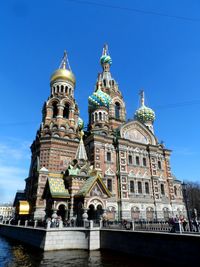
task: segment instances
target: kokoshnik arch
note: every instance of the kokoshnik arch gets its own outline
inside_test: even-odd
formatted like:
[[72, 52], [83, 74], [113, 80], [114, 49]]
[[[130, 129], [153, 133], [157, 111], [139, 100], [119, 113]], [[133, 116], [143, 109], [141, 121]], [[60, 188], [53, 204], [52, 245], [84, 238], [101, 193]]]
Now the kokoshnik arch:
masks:
[[[31, 146], [32, 153], [29, 176], [25, 180], [26, 184], [22, 199], [26, 201], [30, 208], [29, 217], [36, 219], [44, 219], [56, 214], [61, 216], [63, 220], [74, 218], [81, 222], [82, 218], [99, 219], [102, 215], [110, 220], [125, 219], [141, 220], [166, 219], [177, 214], [185, 214], [185, 208], [182, 193], [181, 182], [172, 175], [170, 164], [170, 150], [166, 149], [163, 144], [159, 143], [154, 133], [153, 125], [155, 118], [155, 114], [153, 110], [145, 105], [145, 98], [144, 91], [140, 92], [141, 103], [132, 120], [126, 121], [126, 108], [121, 91], [110, 71], [112, 61], [107, 48], [105, 44], [100, 61], [102, 72], [98, 76], [94, 91], [88, 100], [88, 111], [89, 121], [87, 130], [83, 131], [84, 125], [82, 120], [79, 116], [79, 109], [74, 94], [76, 79], [71, 69], [65, 52], [59, 68], [52, 75], [50, 81], [50, 96], [43, 106], [42, 115], [42, 123]], [[20, 204], [16, 194], [16, 205]]]

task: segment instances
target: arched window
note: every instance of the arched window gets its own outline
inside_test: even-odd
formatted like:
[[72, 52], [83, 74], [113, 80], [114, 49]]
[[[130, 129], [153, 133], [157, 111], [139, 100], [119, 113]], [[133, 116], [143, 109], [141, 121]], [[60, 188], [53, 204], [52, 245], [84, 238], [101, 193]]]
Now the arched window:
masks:
[[140, 193], [141, 195], [142, 191], [142, 183], [140, 182], [138, 182], [138, 193]]
[[145, 182], [145, 193], [148, 194], [149, 194], [149, 183], [147, 182]]
[[58, 111], [57, 104], [55, 101], [52, 105], [53, 109], [53, 118], [56, 118], [58, 114]]
[[61, 85], [61, 93], [65, 92], [64, 91], [64, 87], [65, 86]]
[[97, 121], [97, 113], [95, 113], [95, 121]]
[[107, 179], [107, 187], [110, 192], [112, 192], [112, 179]]
[[120, 105], [117, 101], [115, 104], [115, 117], [116, 119], [120, 119]]
[[161, 184], [161, 194], [164, 195], [165, 195], [164, 184]]
[[134, 193], [134, 181], [130, 181], [130, 193]]
[[103, 113], [99, 112], [99, 118], [100, 122], [102, 119], [102, 114]]
[[177, 188], [178, 187], [174, 186], [174, 193], [177, 197]]
[[65, 104], [63, 112], [63, 118], [64, 118], [68, 119], [69, 117], [69, 104]]
[[161, 161], [158, 161], [158, 169], [162, 169]]

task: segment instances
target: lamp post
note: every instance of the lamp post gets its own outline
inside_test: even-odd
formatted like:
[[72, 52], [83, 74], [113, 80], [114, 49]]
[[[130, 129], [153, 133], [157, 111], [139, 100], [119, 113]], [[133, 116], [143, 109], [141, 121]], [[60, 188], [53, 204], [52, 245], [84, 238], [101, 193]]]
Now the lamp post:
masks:
[[183, 182], [182, 185], [183, 198], [185, 203], [187, 215], [189, 223], [189, 230], [192, 231], [192, 227], [190, 214], [188, 206], [188, 199], [187, 188], [187, 184]]

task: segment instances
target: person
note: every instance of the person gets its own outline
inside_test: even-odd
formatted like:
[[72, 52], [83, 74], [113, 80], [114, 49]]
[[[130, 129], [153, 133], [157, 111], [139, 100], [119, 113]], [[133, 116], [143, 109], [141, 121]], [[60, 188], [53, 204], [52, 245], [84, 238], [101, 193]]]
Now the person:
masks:
[[199, 232], [199, 224], [196, 218], [194, 218], [192, 222], [192, 223], [194, 227], [196, 232]]
[[176, 232], [175, 223], [175, 218], [171, 217], [172, 218], [169, 218], [168, 224], [171, 226], [170, 233], [175, 233]]
[[72, 217], [71, 222], [71, 226], [74, 227], [74, 219]]
[[186, 231], [187, 221], [184, 217], [183, 219], [182, 222], [184, 233]]

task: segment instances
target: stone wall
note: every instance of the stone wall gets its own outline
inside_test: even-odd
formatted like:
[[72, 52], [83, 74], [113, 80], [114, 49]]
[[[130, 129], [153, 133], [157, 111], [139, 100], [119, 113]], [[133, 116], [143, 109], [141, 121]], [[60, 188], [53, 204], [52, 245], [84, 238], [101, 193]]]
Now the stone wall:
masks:
[[15, 226], [9, 225], [4, 225], [0, 224], [0, 234], [4, 235], [5, 236], [28, 244], [35, 247], [43, 249], [45, 244], [46, 233], [45, 229], [41, 229], [30, 227]]
[[90, 229], [80, 228], [67, 228], [57, 229], [59, 228], [41, 229], [37, 228], [20, 226], [4, 225], [0, 224], [0, 234], [5, 236], [39, 248], [45, 251], [67, 249], [83, 249], [96, 250], [100, 248], [100, 233], [99, 228]]
[[128, 253], [132, 256], [155, 258], [155, 259], [163, 261], [163, 262], [176, 263], [176, 266], [180, 264], [191, 266], [193, 264], [199, 261], [200, 241], [200, 235], [195, 234], [179, 234], [148, 232], [142, 232], [110, 230], [100, 230], [100, 244], [101, 249], [106, 249]]
[[131, 257], [137, 257], [154, 258], [165, 263], [176, 263], [176, 265], [189, 266], [199, 261], [200, 241], [200, 235], [197, 233], [192, 234], [166, 233], [134, 231], [105, 229], [94, 228], [90, 229], [82, 228], [62, 228], [42, 229], [29, 227], [5, 225], [0, 224], [0, 234], [28, 244], [44, 250], [45, 251], [68, 249], [84, 249], [88, 250], [107, 249], [131, 254]]

